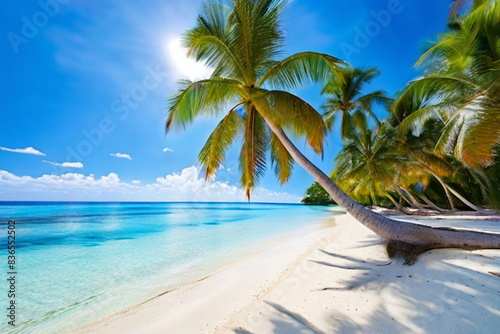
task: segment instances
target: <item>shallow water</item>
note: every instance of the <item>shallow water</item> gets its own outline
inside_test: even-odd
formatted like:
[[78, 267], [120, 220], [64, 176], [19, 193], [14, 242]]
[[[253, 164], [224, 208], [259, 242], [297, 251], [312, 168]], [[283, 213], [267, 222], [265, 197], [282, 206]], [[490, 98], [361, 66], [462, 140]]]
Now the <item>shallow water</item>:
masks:
[[[2, 277], [7, 277], [7, 221], [16, 219], [16, 326], [12, 328], [5, 319], [0, 324], [0, 333], [51, 333], [68, 331], [80, 325], [112, 314], [184, 284], [204, 277], [279, 236], [310, 226], [319, 226], [334, 213], [328, 207], [307, 207], [302, 205], [222, 203], [44, 203], [0, 202], [0, 244], [3, 250]], [[8, 281], [2, 278], [2, 305], [7, 306]]]

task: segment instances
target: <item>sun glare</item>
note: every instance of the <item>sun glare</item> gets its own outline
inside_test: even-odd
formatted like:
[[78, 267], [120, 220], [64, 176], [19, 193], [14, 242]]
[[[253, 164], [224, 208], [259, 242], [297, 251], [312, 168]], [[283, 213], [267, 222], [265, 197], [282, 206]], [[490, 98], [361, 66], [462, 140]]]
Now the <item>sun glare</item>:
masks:
[[181, 78], [187, 78], [191, 80], [206, 78], [210, 76], [212, 70], [206, 66], [203, 62], [198, 62], [193, 58], [187, 57], [187, 51], [182, 47], [180, 38], [172, 38], [167, 41], [166, 48], [169, 64], [173, 71]]

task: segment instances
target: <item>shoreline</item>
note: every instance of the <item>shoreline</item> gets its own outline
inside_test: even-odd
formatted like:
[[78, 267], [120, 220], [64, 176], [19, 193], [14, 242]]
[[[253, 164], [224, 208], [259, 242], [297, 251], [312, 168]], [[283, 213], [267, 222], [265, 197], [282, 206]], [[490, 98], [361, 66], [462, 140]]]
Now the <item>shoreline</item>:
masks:
[[[221, 275], [220, 281], [237, 278], [237, 273], [247, 265], [254, 267], [264, 259], [272, 257], [274, 253], [285, 254], [279, 258], [285, 261], [290, 257], [285, 250], [290, 250], [301, 253], [302, 248], [309, 248], [327, 235], [331, 234], [336, 225], [334, 219], [340, 215], [334, 215], [319, 220], [317, 226], [306, 226], [285, 233], [276, 239], [264, 241], [258, 245], [249, 248], [246, 255], [238, 257], [207, 275], [201, 278], [188, 282], [170, 290], [162, 292], [155, 296], [115, 313], [84, 324], [72, 330], [71, 333], [122, 333], [129, 330], [133, 332], [145, 330], [143, 324], [133, 327], [120, 325], [123, 321], [136, 316], [141, 319], [150, 315], [156, 318], [148, 309], [158, 307], [163, 308], [164, 304], [176, 299], [181, 298], [195, 289], [204, 289], [213, 282], [206, 284], [207, 280], [218, 280]], [[267, 266], [270, 277], [277, 273], [271, 267]], [[284, 271], [290, 271], [289, 265], [282, 265]], [[290, 261], [294, 261], [296, 257], [293, 257]], [[157, 332], [163, 333], [161, 329]]]
[[[163, 333], [167, 332], [206, 333], [294, 333], [393, 332], [444, 333], [456, 331], [491, 333], [500, 325], [500, 293], [497, 275], [500, 271], [500, 250], [485, 250], [471, 251], [451, 249], [438, 249], [424, 253], [413, 266], [403, 265], [403, 260], [387, 258], [383, 240], [353, 219], [349, 214], [334, 216], [335, 226], [317, 230], [272, 245], [259, 252], [228, 266], [201, 280], [191, 283], [142, 303], [127, 311], [80, 328], [84, 333]], [[457, 226], [481, 220], [483, 229], [500, 231], [500, 220], [498, 215], [485, 220], [480, 217], [447, 217], [439, 216], [436, 223]], [[409, 217], [399, 215], [398, 219], [416, 222], [427, 221], [437, 217]]]

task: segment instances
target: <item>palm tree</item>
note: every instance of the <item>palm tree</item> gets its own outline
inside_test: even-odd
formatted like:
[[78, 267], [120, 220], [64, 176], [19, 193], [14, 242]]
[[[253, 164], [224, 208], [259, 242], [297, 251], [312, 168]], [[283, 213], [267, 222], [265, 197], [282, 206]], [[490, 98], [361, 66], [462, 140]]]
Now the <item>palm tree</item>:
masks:
[[500, 236], [470, 231], [452, 231], [396, 221], [370, 211], [349, 197], [324, 173], [303, 155], [286, 135], [284, 129], [305, 138], [316, 153], [322, 154], [326, 127], [322, 118], [311, 106], [297, 96], [276, 88], [292, 89], [307, 81], [325, 82], [338, 71], [341, 60], [327, 55], [313, 52], [298, 53], [280, 61], [275, 60], [281, 50], [283, 35], [279, 22], [280, 15], [284, 2], [277, 0], [232, 0], [227, 3], [217, 2], [208, 2], [204, 4], [196, 26], [184, 35], [184, 42], [190, 54], [198, 60], [204, 60], [214, 71], [210, 78], [194, 82], [184, 82], [179, 93], [170, 100], [169, 115], [166, 122], [167, 131], [176, 126], [184, 127], [199, 115], [219, 115], [222, 110], [229, 110], [209, 138], [199, 157], [200, 162], [206, 169], [206, 177], [212, 177], [223, 160], [227, 149], [240, 133], [244, 138], [240, 156], [241, 181], [248, 196], [266, 167], [266, 152], [269, 147], [278, 171], [278, 177], [281, 182], [286, 182], [291, 174], [292, 159], [306, 169], [329, 194], [333, 200], [366, 226], [385, 239], [426, 247], [430, 245], [446, 247], [500, 248]]
[[385, 134], [389, 126], [385, 123], [381, 124], [381, 128], [375, 133], [369, 129], [365, 115], [360, 111], [353, 113], [353, 122], [355, 127], [344, 141], [344, 145], [343, 149], [335, 159], [335, 168], [332, 174], [333, 180], [352, 197], [360, 201], [364, 197], [369, 197], [373, 206], [378, 204], [377, 197], [384, 196], [391, 200], [393, 199], [389, 193], [393, 188], [397, 175], [397, 171], [396, 166], [406, 162], [393, 147], [394, 142], [392, 137]]
[[438, 42], [429, 49], [416, 64], [426, 64], [429, 75], [423, 77], [410, 83], [396, 101], [396, 104], [409, 105], [416, 97], [426, 103], [408, 115], [404, 115], [405, 110], [399, 115], [403, 132], [412, 127], [421, 127], [424, 122], [431, 118], [443, 120], [445, 124], [435, 149], [445, 154], [452, 155], [470, 168], [486, 167], [492, 165], [494, 157], [493, 150], [500, 142], [500, 60], [500, 1], [479, 1], [474, 4], [473, 10], [461, 21], [459, 28], [440, 35]]
[[[441, 121], [434, 121], [430, 120], [425, 122], [422, 129], [416, 134], [412, 131], [407, 131], [403, 119], [403, 124], [398, 124], [399, 134], [397, 141], [400, 154], [405, 155], [414, 162], [409, 166], [420, 174], [423, 180], [430, 176], [434, 177], [442, 187], [447, 197], [451, 209], [454, 210], [455, 208], [452, 196], [453, 195], [470, 208], [477, 211], [482, 211], [482, 209], [468, 200], [457, 191], [452, 188], [444, 179], [446, 177], [458, 179], [453, 176], [453, 170], [457, 170], [457, 165], [461, 168], [468, 168], [452, 157], [446, 158], [435, 152], [434, 148], [442, 130], [444, 125]], [[412, 107], [404, 109], [398, 103], [392, 111], [397, 115], [401, 109], [408, 111], [411, 114]], [[412, 99], [413, 107], [420, 104], [414, 95]], [[424, 110], [424, 108], [420, 109], [417, 106], [416, 110]], [[397, 102], [402, 102], [398, 98]]]
[[384, 105], [388, 105], [391, 101], [383, 91], [379, 90], [366, 94], [362, 93], [364, 86], [368, 84], [381, 73], [374, 68], [362, 69], [348, 67], [341, 70], [327, 84], [322, 91], [329, 96], [323, 108], [325, 110], [323, 117], [329, 130], [333, 129], [332, 128], [336, 117], [339, 113], [341, 117], [341, 137], [346, 139], [352, 125], [351, 114], [356, 111], [362, 111], [374, 118], [377, 123], [380, 123], [372, 108], [375, 103]]
[[[441, 131], [443, 126], [441, 122], [437, 122], [427, 121], [419, 133], [408, 133], [398, 136], [396, 141], [398, 145], [398, 150], [401, 154], [406, 156], [412, 161], [411, 168], [414, 173], [419, 173], [422, 184], [427, 185], [430, 181], [429, 177], [434, 177], [439, 183], [443, 189], [449, 203], [450, 209], [454, 211], [455, 207], [453, 200], [451, 187], [445, 182], [443, 178], [452, 176], [453, 172], [453, 165], [444, 158], [435, 154], [434, 147]], [[470, 205], [474, 210], [479, 209], [456, 192], [466, 205]], [[401, 135], [401, 127], [399, 130]]]

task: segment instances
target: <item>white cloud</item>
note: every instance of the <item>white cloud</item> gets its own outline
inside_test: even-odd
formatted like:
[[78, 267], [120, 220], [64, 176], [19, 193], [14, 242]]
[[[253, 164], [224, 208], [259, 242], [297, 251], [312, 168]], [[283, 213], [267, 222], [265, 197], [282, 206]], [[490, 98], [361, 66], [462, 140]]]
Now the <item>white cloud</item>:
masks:
[[83, 168], [84, 166], [82, 163], [78, 162], [70, 162], [56, 163], [51, 161], [43, 160], [43, 162], [56, 166], [67, 168]]
[[32, 147], [28, 147], [23, 149], [16, 148], [18, 149], [13, 149], [4, 147], [0, 147], [0, 150], [17, 153], [30, 154], [34, 155], [45, 156], [45, 154], [37, 150]]
[[[93, 201], [183, 201], [206, 202], [246, 202], [244, 191], [238, 186], [215, 180], [211, 182], [206, 182], [199, 169], [193, 166], [184, 169], [180, 172], [169, 174], [163, 177], [158, 177], [153, 183], [141, 185], [139, 180], [135, 180], [130, 183], [122, 182], [116, 173], [110, 173], [97, 179], [93, 174], [87, 175], [75, 173], [69, 173], [58, 175], [43, 175], [39, 177], [23, 176], [18, 176], [8, 172], [0, 170], [0, 200], [40, 200]], [[300, 201], [300, 197], [283, 192], [273, 191], [263, 188], [257, 188], [252, 195], [252, 202], [278, 202], [295, 203]]]
[[163, 149], [163, 152], [175, 152], [173, 150], [167, 147]]
[[166, 44], [166, 51], [169, 58], [169, 63], [172, 70], [176, 73], [179, 78], [187, 78], [193, 81], [197, 79], [201, 79], [209, 77], [211, 74], [212, 70], [206, 66], [203, 62], [198, 62], [193, 58], [187, 56], [186, 50], [182, 47], [181, 40], [178, 36], [177, 38], [171, 38]]
[[132, 160], [131, 156], [127, 154], [119, 153], [113, 153], [109, 155], [114, 157], [121, 158], [122, 158], [130, 160]]

